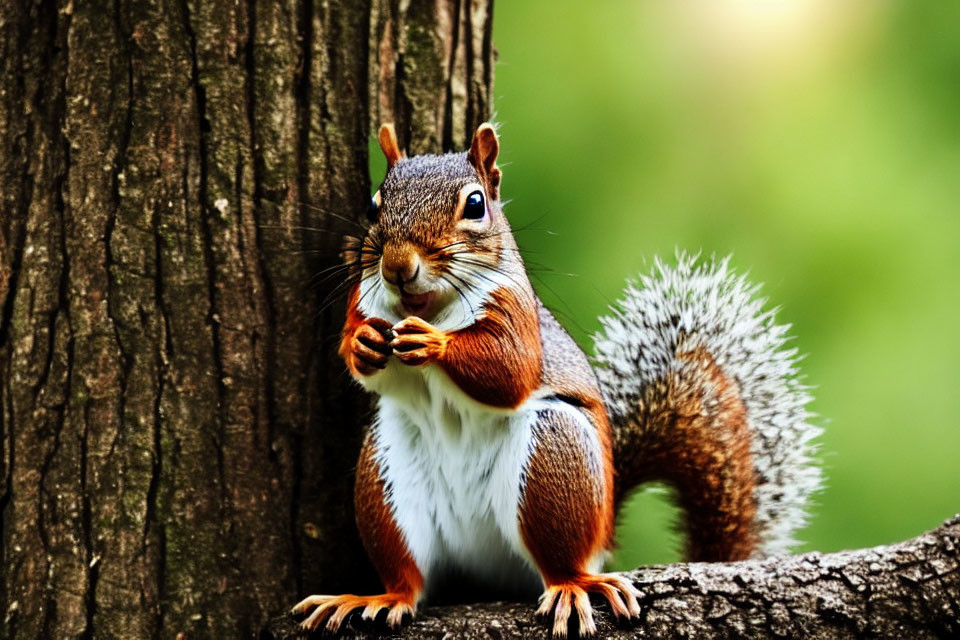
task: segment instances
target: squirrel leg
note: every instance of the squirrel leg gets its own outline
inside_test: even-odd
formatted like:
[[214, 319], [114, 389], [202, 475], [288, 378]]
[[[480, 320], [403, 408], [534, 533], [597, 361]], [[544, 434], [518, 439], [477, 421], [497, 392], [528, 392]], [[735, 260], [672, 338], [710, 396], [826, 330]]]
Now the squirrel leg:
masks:
[[362, 609], [361, 617], [373, 620], [381, 610], [388, 609], [386, 621], [391, 628], [399, 627], [405, 615], [412, 616], [415, 612], [417, 602], [423, 590], [423, 577], [392, 514], [392, 509], [384, 496], [384, 483], [376, 463], [373, 439], [368, 432], [361, 452], [356, 474], [355, 504], [358, 527], [365, 547], [386, 588], [383, 594], [363, 596], [349, 594], [336, 596], [320, 595], [309, 596], [294, 606], [293, 613], [302, 613], [314, 608], [301, 624], [304, 629], [315, 629], [326, 620], [326, 629], [335, 633], [353, 610]]
[[615, 574], [593, 574], [591, 569], [608, 545], [613, 527], [612, 481], [604, 435], [585, 412], [566, 403], [556, 402], [554, 407], [539, 411], [532, 427], [534, 445], [525, 467], [519, 520], [524, 544], [535, 561], [546, 587], [537, 612], [545, 617], [553, 613], [553, 636], [565, 638], [571, 615], [576, 615], [580, 636], [592, 636], [596, 631], [588, 593], [596, 593], [604, 597], [618, 617], [633, 618], [639, 615], [638, 592], [628, 580]]

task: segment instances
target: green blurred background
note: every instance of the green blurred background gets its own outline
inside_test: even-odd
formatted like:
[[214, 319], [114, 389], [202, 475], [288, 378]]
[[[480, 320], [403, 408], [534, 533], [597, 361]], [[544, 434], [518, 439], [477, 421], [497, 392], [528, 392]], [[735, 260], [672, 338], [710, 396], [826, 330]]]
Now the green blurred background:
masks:
[[[801, 365], [817, 399], [812, 406], [825, 430], [820, 449], [828, 484], [817, 500], [801, 549], [835, 550], [887, 543], [913, 536], [960, 510], [960, 2], [770, 0], [697, 2], [562, 2], [541, 0], [497, 2], [493, 36], [498, 52], [494, 102], [501, 135], [506, 211], [519, 231], [516, 237], [532, 265], [535, 286], [575, 337], [588, 349], [597, 321], [630, 275], [650, 269], [653, 255], [672, 257], [676, 248], [733, 256], [733, 266], [761, 283], [783, 322], [792, 324], [796, 347], [808, 356]], [[660, 490], [632, 498], [621, 520], [615, 568], [679, 559], [680, 545], [670, 526], [676, 515]]]

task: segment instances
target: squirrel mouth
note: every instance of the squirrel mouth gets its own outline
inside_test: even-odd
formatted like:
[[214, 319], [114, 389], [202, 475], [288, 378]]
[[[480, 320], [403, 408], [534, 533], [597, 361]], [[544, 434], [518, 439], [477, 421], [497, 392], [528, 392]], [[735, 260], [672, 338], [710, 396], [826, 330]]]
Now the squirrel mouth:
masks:
[[433, 300], [434, 296], [434, 292], [428, 292], [420, 294], [413, 294], [401, 292], [401, 302], [404, 309], [411, 315], [418, 315], [425, 311]]

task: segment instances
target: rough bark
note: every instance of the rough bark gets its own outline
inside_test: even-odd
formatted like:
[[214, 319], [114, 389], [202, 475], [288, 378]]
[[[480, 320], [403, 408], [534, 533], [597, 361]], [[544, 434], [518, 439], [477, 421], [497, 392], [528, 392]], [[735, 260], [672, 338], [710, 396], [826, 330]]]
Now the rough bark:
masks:
[[[934, 530], [904, 543], [868, 549], [827, 554], [814, 553], [757, 561], [681, 564], [642, 568], [627, 574], [643, 594], [641, 620], [632, 628], [618, 627], [604, 605], [598, 618], [598, 638], [807, 638], [811, 639], [876, 638], [954, 638], [960, 636], [960, 514]], [[534, 603], [496, 603], [425, 608], [399, 636], [403, 638], [483, 638], [495, 640], [549, 638], [548, 626], [534, 617]], [[290, 615], [272, 620], [260, 635], [261, 640], [291, 640], [300, 636], [296, 620]], [[361, 638], [379, 637], [368, 627], [360, 631], [354, 626], [346, 635]]]
[[343, 312], [332, 283], [313, 276], [336, 262], [340, 238], [363, 214], [369, 194], [367, 145], [372, 124], [393, 120], [412, 153], [463, 147], [472, 128], [488, 116], [492, 77], [491, 2], [369, 0], [349, 3], [312, 0], [205, 2], [174, 0], [93, 2], [4, 0], [0, 9], [0, 377], [0, 638], [250, 638], [268, 616], [289, 606], [302, 592], [373, 589], [376, 581], [355, 535], [350, 494], [366, 401], [353, 390], [334, 351]]
[[[351, 475], [368, 406], [349, 382], [334, 351], [343, 313], [335, 285], [321, 273], [337, 261], [340, 236], [354, 229], [369, 196], [367, 149], [371, 125], [394, 120], [403, 145], [413, 153], [465, 147], [472, 129], [489, 115], [492, 81], [491, 0], [321, 2], [317, 0], [242, 0], [236, 3], [174, 0], [4, 2], [0, 10], [0, 558], [0, 638], [252, 638], [263, 622], [307, 592], [372, 591], [378, 587], [354, 531]], [[957, 574], [958, 520], [931, 534], [891, 548], [759, 563], [655, 567], [632, 574], [644, 594], [643, 634], [661, 636], [813, 635], [947, 636], [960, 634]], [[546, 631], [525, 603], [427, 609], [405, 633], [409, 636], [545, 637]]]

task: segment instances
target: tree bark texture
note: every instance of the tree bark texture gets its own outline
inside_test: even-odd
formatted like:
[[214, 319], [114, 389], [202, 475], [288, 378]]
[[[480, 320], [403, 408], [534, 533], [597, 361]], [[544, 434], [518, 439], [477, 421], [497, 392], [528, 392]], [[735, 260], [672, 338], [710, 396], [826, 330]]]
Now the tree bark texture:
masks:
[[[617, 626], [605, 604], [597, 617], [599, 638], [694, 638], [708, 640], [726, 638], [778, 638], [831, 639], [880, 638], [917, 640], [960, 637], [960, 514], [934, 530], [904, 543], [869, 549], [828, 554], [812, 553], [789, 557], [731, 563], [678, 564], [643, 568], [627, 574], [642, 593], [640, 621], [632, 627]], [[548, 625], [534, 617], [534, 602], [438, 607], [424, 609], [399, 637], [410, 639], [475, 638], [493, 640], [550, 638]], [[261, 634], [260, 640], [292, 640], [301, 636], [296, 620], [288, 615], [272, 620]], [[362, 638], [379, 637], [369, 625], [361, 630], [353, 626], [347, 636]]]
[[304, 592], [374, 589], [377, 581], [358, 542], [352, 512], [352, 471], [368, 409], [335, 353], [343, 311], [335, 285], [317, 274], [336, 263], [341, 235], [354, 229], [369, 199], [368, 148], [371, 126], [392, 120], [411, 153], [463, 148], [475, 126], [488, 117], [492, 84], [491, 0], [368, 0], [351, 3], [321, 0], [116, 0], [105, 2], [4, 0], [0, 12], [0, 489], [0, 638], [252, 638], [264, 620], [291, 605]]

